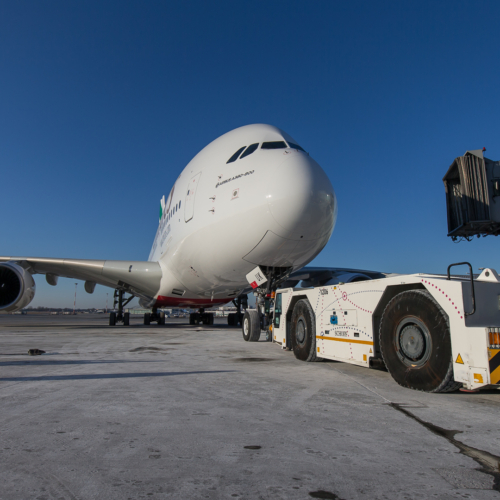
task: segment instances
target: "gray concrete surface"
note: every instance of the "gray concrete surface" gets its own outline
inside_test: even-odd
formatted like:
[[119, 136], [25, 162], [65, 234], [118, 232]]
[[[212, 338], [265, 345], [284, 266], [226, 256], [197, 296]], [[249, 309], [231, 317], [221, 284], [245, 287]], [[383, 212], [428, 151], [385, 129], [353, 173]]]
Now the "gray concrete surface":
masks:
[[[244, 343], [239, 330], [220, 323], [210, 327], [189, 327], [184, 320], [171, 321], [164, 327], [140, 325], [137, 317], [130, 327], [106, 327], [107, 318], [103, 316], [0, 316], [0, 425], [0, 499], [236, 499], [400, 499], [500, 499], [494, 476], [481, 471], [481, 466], [446, 439], [388, 403], [397, 403], [421, 420], [458, 433], [454, 439], [496, 455], [500, 454], [499, 410], [500, 391], [432, 395], [404, 389], [395, 384], [388, 373], [332, 362], [307, 364], [295, 360], [294, 355], [266, 342]], [[33, 357], [26, 355], [28, 348], [44, 349], [47, 354]]]

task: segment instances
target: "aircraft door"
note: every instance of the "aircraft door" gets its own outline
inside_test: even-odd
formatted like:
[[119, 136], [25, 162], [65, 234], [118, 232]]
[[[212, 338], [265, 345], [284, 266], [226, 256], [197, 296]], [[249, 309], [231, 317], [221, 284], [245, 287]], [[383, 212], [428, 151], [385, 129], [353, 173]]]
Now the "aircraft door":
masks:
[[187, 222], [193, 218], [194, 214], [194, 205], [196, 192], [199, 184], [199, 180], [201, 175], [201, 171], [191, 179], [189, 183], [186, 195], [184, 207], [185, 207], [185, 222]]

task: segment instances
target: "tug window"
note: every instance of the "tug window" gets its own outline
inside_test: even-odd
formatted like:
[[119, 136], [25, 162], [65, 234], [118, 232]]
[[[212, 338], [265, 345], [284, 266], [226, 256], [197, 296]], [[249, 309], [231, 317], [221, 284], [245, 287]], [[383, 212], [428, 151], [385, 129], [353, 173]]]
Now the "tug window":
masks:
[[247, 156], [251, 154], [258, 148], [259, 144], [257, 143], [250, 145], [242, 154], [240, 159], [242, 159]]
[[247, 146], [244, 146], [234, 153], [226, 163], [228, 164], [229, 163], [236, 161], [241, 153], [246, 147]]
[[289, 142], [288, 145], [289, 143], [290, 148], [299, 150], [305, 152], [305, 150], [300, 146]]
[[261, 149], [282, 149], [287, 148], [286, 142], [282, 141], [275, 141], [273, 142], [264, 142], [261, 147]]

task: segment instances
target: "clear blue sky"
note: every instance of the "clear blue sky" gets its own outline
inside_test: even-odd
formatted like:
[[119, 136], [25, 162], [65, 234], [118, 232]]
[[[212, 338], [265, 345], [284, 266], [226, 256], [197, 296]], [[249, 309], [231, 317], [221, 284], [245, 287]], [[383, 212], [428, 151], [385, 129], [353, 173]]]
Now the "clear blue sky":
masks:
[[[470, 149], [486, 147], [489, 159], [500, 160], [500, 44], [498, 36], [500, 1], [348, 1], [287, 1], [105, 2], [3, 1], [0, 7], [0, 254], [84, 258], [146, 260], [156, 231], [159, 201], [191, 158], [210, 141], [235, 127], [258, 122], [274, 124], [295, 137], [326, 170], [339, 198], [338, 224], [328, 245], [313, 264], [402, 272], [444, 272], [448, 263], [467, 260], [477, 267], [500, 267], [500, 240], [492, 237], [456, 244], [448, 238], [442, 177], [455, 157]], [[32, 306], [73, 306], [74, 280], [61, 280], [58, 288], [48, 287], [43, 276], [37, 276], [38, 291]], [[80, 283], [78, 306], [104, 306], [107, 289], [98, 286], [94, 295], [86, 295]]]

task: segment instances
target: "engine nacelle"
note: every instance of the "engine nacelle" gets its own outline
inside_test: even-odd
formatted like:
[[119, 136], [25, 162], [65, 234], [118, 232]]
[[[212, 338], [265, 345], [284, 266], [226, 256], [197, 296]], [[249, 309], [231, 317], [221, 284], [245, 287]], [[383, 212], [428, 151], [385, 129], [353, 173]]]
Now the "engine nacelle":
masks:
[[35, 294], [36, 286], [32, 274], [17, 264], [8, 262], [0, 264], [0, 310], [11, 312], [24, 308], [33, 300]]

